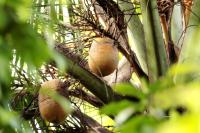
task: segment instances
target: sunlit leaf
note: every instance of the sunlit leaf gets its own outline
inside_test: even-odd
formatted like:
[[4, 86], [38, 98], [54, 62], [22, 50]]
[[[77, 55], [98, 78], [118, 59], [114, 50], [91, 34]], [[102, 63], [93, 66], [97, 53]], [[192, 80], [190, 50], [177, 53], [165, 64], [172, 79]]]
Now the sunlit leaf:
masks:
[[116, 85], [114, 88], [115, 91], [123, 95], [132, 96], [136, 97], [141, 99], [145, 97], [145, 94], [140, 90], [129, 84], [118, 84], [120, 85]]
[[170, 120], [165, 122], [161, 124], [160, 125], [156, 132], [157, 133], [199, 133], [200, 117], [199, 113], [195, 114], [189, 114], [182, 116], [180, 116], [175, 119], [170, 119]]
[[154, 133], [155, 131], [156, 123], [159, 122], [155, 119], [149, 116], [142, 115], [140, 116], [136, 116], [132, 118], [126, 122], [121, 126], [119, 127], [119, 131], [122, 133]]
[[113, 102], [105, 106], [101, 109], [101, 113], [103, 113], [109, 115], [116, 115], [121, 111], [126, 108], [130, 107], [134, 108], [135, 107], [133, 103], [129, 101], [125, 100], [123, 100], [119, 102]]
[[53, 55], [53, 57], [56, 63], [58, 68], [59, 68], [60, 71], [64, 73], [67, 68], [67, 65], [64, 57], [60, 54], [56, 52], [54, 52]]
[[199, 101], [200, 93], [200, 84], [198, 83], [189, 83], [191, 84], [177, 86], [174, 88], [168, 89], [155, 93], [152, 100], [153, 104], [158, 108], [168, 108], [172, 107], [181, 106], [186, 107], [191, 111], [197, 112], [200, 111], [200, 105]]

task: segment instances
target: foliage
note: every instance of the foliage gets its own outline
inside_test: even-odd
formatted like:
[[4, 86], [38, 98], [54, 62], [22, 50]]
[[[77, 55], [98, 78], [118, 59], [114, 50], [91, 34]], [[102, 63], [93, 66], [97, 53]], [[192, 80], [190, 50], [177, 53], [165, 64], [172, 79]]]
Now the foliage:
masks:
[[[154, 8], [157, 6], [156, 0], [143, 0], [139, 1], [135, 0], [95, 0], [92, 2], [89, 0], [69, 0], [65, 1], [61, 0], [1, 0], [0, 3], [0, 114], [0, 132], [10, 133], [11, 132], [78, 132], [83, 133], [91, 130], [100, 133], [118, 132], [129, 133], [199, 133], [200, 117], [200, 106], [199, 99], [200, 95], [199, 68], [200, 24], [199, 9], [200, 0], [194, 0], [190, 15], [189, 24], [179, 25], [177, 29], [174, 25], [185, 19], [178, 10], [185, 11], [191, 7], [185, 7], [183, 1], [176, 1], [172, 7], [176, 7], [171, 17], [172, 21], [163, 23], [159, 8]], [[124, 83], [118, 82], [118, 77], [122, 76], [124, 73], [120, 67], [106, 82], [106, 78], [101, 78], [91, 73], [87, 65], [88, 51], [94, 37], [108, 37], [114, 40], [115, 44], [130, 66], [129, 76]], [[60, 104], [66, 110], [71, 113], [62, 124], [49, 123], [41, 118], [38, 107], [38, 93], [41, 83], [56, 78], [61, 79], [65, 85], [66, 99], [48, 90], [41, 90]], [[167, 29], [167, 35], [163, 28], [163, 24], [169, 24], [172, 29]], [[132, 77], [136, 73], [138, 80]], [[114, 85], [109, 83], [110, 80], [114, 81]], [[168, 46], [173, 44], [173, 48]], [[179, 51], [174, 53], [174, 49]]]
[[[138, 92], [131, 94], [130, 89], [130, 85], [120, 85], [116, 87], [117, 92], [124, 94], [128, 94], [134, 96], [146, 95], [141, 97], [139, 103], [137, 103], [130, 101], [123, 101], [115, 103], [110, 104], [101, 109], [102, 113], [105, 113], [109, 115], [115, 115], [116, 124], [116, 130], [119, 130], [124, 133], [128, 132], [133, 133], [139, 132], [144, 133], [150, 132], [154, 133], [156, 132], [160, 133], [183, 132], [187, 133], [192, 131], [193, 132], [198, 132], [199, 116], [199, 106], [200, 86], [198, 78], [187, 78], [192, 73], [199, 73], [199, 69], [194, 64], [193, 67], [190, 65], [178, 65], [172, 67], [168, 72], [166, 76], [154, 83], [146, 85], [146, 83], [142, 83], [143, 89], [138, 91], [143, 94], [137, 94]], [[179, 80], [180, 76], [182, 78], [187, 77], [185, 80]]]
[[[14, 62], [20, 60], [19, 66], [23, 66], [24, 62], [26, 62], [28, 68], [38, 67], [42, 65], [43, 61], [47, 61], [50, 56], [50, 52], [47, 45], [46, 45], [44, 40], [38, 35], [36, 33], [32, 28], [26, 21], [29, 16], [29, 9], [31, 5], [31, 1], [25, 1], [21, 0], [13, 1], [6, 1], [0, 1], [1, 18], [1, 22], [0, 31], [1, 32], [0, 39], [0, 62], [1, 66], [0, 75], [0, 87], [1, 91], [0, 95], [1, 111], [1, 117], [0, 126], [3, 132], [10, 132], [16, 130], [23, 131], [18, 123], [20, 116], [14, 112], [6, 111], [11, 109], [9, 108], [8, 103], [11, 94], [10, 83], [14, 80], [11, 76], [12, 70], [10, 66], [14, 60]], [[40, 58], [39, 58], [35, 55], [40, 55]]]

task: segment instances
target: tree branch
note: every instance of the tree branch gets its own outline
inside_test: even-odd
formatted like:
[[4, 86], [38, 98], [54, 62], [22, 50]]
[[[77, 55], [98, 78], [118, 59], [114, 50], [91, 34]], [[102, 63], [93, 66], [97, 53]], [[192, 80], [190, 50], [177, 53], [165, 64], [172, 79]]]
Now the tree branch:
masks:
[[83, 64], [76, 61], [83, 61], [78, 59], [80, 58], [71, 58], [75, 56], [75, 55], [68, 54], [71, 53], [69, 49], [66, 48], [62, 45], [56, 45], [55, 48], [56, 51], [65, 56], [65, 57], [67, 64], [67, 73], [74, 77], [74, 78], [79, 80], [82, 85], [83, 85], [91, 92], [97, 97], [105, 104], [107, 104], [112, 101], [117, 101], [123, 99], [128, 99], [132, 101], [137, 102], [141, 100], [136, 97], [122, 96], [114, 92], [110, 86], [105, 83], [106, 82], [100, 79], [100, 78], [93, 74], [84, 67], [80, 65], [82, 65]]
[[67, 72], [76, 79], [78, 79], [80, 82], [82, 84], [96, 96], [102, 101], [106, 104], [114, 100], [118, 100], [122, 98], [121, 96], [113, 92], [112, 88], [106, 84], [106, 83], [83, 67], [81, 67], [81, 65], [76, 62], [74, 62], [79, 60], [80, 59], [75, 58], [75, 60], [76, 61], [72, 60], [72, 59], [68, 52], [66, 54], [66, 48], [62, 48], [64, 47], [61, 45], [56, 45], [55, 47], [56, 51], [57, 51], [63, 55], [64, 55], [67, 63]]
[[103, 105], [103, 103], [98, 99], [94, 96], [87, 93], [81, 89], [77, 88], [74, 90], [70, 90], [68, 91], [70, 96], [74, 96], [75, 97], [80, 98], [86, 101], [92, 105], [98, 108], [102, 107]]
[[[127, 30], [127, 25], [124, 20], [124, 14], [119, 8], [117, 4], [111, 0], [91, 0], [93, 7], [94, 5], [94, 10], [95, 16], [99, 17], [100, 18], [106, 23], [106, 27], [104, 27], [104, 30], [96, 26], [96, 24], [90, 23], [91, 27], [93, 28], [96, 33], [101, 35], [106, 36], [114, 40], [115, 40], [115, 44], [117, 45], [119, 50], [127, 59], [130, 62], [131, 66], [138, 76], [148, 79], [148, 77], [141, 68], [135, 54], [131, 49], [128, 43]], [[90, 7], [89, 4], [88, 7]]]
[[82, 113], [79, 111], [75, 111], [73, 114], [74, 116], [81, 120], [82, 123], [84, 123], [88, 126], [94, 131], [96, 132], [94, 133], [113, 133], [107, 129], [100, 124], [96, 121], [87, 115]]

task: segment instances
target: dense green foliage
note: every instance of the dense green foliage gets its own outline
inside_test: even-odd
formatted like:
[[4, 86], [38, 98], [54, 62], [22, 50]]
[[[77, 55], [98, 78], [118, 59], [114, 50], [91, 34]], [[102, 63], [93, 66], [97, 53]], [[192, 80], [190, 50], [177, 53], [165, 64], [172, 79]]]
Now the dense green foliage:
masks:
[[[125, 19], [130, 19], [128, 36], [130, 42], [140, 46], [132, 46], [142, 68], [147, 74], [148, 78], [139, 77], [139, 87], [129, 83], [118, 84], [113, 87], [114, 93], [108, 87], [105, 82], [97, 78], [86, 70], [87, 67], [84, 68], [73, 63], [78, 59], [71, 56], [64, 60], [63, 56], [54, 51], [55, 44], [68, 44], [68, 47], [83, 57], [87, 58], [88, 47], [91, 43], [91, 38], [102, 35], [112, 35], [107, 34], [98, 29], [96, 33], [92, 26], [92, 22], [96, 22], [96, 28], [103, 27], [98, 19], [94, 21], [89, 13], [85, 16], [77, 16], [84, 13], [85, 8], [80, 1], [76, 1], [70, 0], [66, 2], [59, 0], [44, 1], [40, 0], [0, 0], [0, 132], [10, 133], [15, 132], [37, 132], [41, 129], [43, 133], [51, 130], [58, 132], [64, 130], [74, 124], [77, 129], [84, 129], [90, 127], [80, 120], [74, 121], [73, 115], [62, 125], [47, 126], [49, 123], [41, 119], [38, 112], [37, 95], [40, 83], [53, 78], [59, 78], [69, 82], [69, 88], [80, 88], [90, 96], [91, 93], [85, 90], [89, 90], [98, 97], [97, 104], [93, 104], [91, 108], [95, 106], [100, 110], [100, 113], [111, 117], [115, 122], [112, 128], [114, 132], [129, 133], [200, 133], [200, 70], [199, 66], [200, 62], [200, 0], [194, 0], [192, 11], [187, 31], [184, 35], [183, 44], [178, 62], [175, 64], [167, 64], [167, 56], [164, 52], [164, 42], [163, 42], [158, 13], [154, 8], [156, 1], [152, 0], [149, 8], [146, 0], [141, 0], [141, 9], [139, 4], [134, 0], [133, 5], [138, 8], [134, 11], [140, 15], [132, 18], [126, 16]], [[77, 95], [75, 101], [72, 97], [67, 103], [62, 97], [50, 93], [49, 95], [59, 102], [66, 110], [70, 109], [69, 101], [73, 103], [74, 107], [84, 111], [84, 106], [77, 107], [75, 103], [80, 99], [86, 101], [89, 100]], [[69, 15], [67, 20], [71, 25], [63, 25], [65, 16], [61, 15], [63, 12], [61, 5], [68, 9]], [[176, 38], [179, 33], [172, 24], [172, 38]], [[121, 9], [127, 9], [130, 5], [118, 3]], [[24, 115], [27, 108], [28, 111], [34, 111], [34, 115]], [[49, 14], [45, 14], [45, 10], [42, 6], [49, 6]], [[112, 101], [112, 93], [113, 94], [119, 95], [120, 99], [114, 98], [113, 99], [118, 101]], [[94, 87], [105, 86], [103, 91], [100, 90], [96, 91]], [[55, 69], [46, 69], [48, 62]], [[89, 84], [84, 82], [88, 79], [95, 79]], [[72, 8], [80, 9], [80, 14], [72, 10]], [[138, 24], [141, 28], [131, 32]], [[81, 21], [81, 17], [87, 17], [89, 18]], [[84, 25], [78, 25], [79, 20]], [[87, 116], [91, 113], [84, 112]], [[128, 95], [128, 99], [122, 97]], [[89, 29], [84, 31], [85, 26]], [[109, 96], [108, 97], [104, 95], [106, 92]], [[109, 98], [101, 100], [102, 97]], [[91, 88], [84, 88], [88, 85]], [[81, 78], [81, 74], [86, 76]], [[98, 86], [93, 84], [98, 82]], [[99, 111], [94, 111], [95, 115]], [[72, 119], [75, 123], [70, 123]], [[78, 71], [79, 74], [73, 74]], [[98, 102], [99, 99], [104, 102]], [[30, 110], [26, 107], [32, 107]], [[140, 37], [135, 34], [139, 33]], [[106, 119], [110, 123], [114, 123]], [[137, 24], [130, 24], [136, 22]]]

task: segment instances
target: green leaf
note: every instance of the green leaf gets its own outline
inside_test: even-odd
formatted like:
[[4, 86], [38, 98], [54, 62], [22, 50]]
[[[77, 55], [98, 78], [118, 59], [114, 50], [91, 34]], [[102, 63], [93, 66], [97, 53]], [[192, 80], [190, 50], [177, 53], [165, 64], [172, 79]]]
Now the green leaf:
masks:
[[199, 82], [193, 82], [195, 83], [190, 83], [183, 85], [178, 85], [172, 88], [165, 89], [162, 91], [157, 92], [152, 95], [151, 102], [154, 108], [158, 108], [165, 109], [172, 107], [181, 106], [185, 107], [189, 110], [193, 112], [200, 112], [200, 105], [199, 101], [200, 93], [200, 86]]
[[13, 128], [19, 128], [19, 123], [17, 122], [19, 122], [18, 118], [19, 118], [17, 114], [13, 112], [11, 112], [7, 110], [3, 109], [5, 108], [0, 107], [0, 117], [1, 115], [0, 120], [0, 126], [8, 126], [9, 125]]
[[179, 64], [172, 66], [169, 70], [167, 74], [167, 78], [173, 78], [174, 82], [174, 83], [179, 84], [184, 84], [195, 81], [200, 81], [200, 72], [199, 65], [194, 62], [189, 63], [187, 62], [185, 63]]
[[58, 68], [60, 69], [58, 70], [62, 73], [66, 73], [65, 72], [67, 68], [67, 64], [65, 59], [64, 56], [59, 53], [55, 51], [53, 51], [52, 55], [53, 53], [53, 57], [56, 63]]
[[158, 126], [156, 133], [199, 133], [200, 117], [199, 113], [195, 113], [193, 114], [187, 114], [183, 116], [179, 116], [174, 119], [174, 118], [171, 119], [163, 123], [159, 124], [159, 128]]
[[182, 10], [180, 5], [179, 4], [175, 4], [173, 7], [173, 11], [171, 21], [171, 33], [174, 44], [180, 48], [182, 46], [180, 46], [183, 42], [184, 38], [183, 40], [183, 31], [184, 33], [183, 29], [184, 31], [183, 27], [183, 23], [182, 20], [183, 22], [181, 15], [182, 17]]
[[136, 54], [137, 57], [140, 64], [140, 65], [145, 72], [147, 72], [146, 55], [144, 33], [144, 29], [142, 24], [140, 20], [138, 15], [132, 15], [133, 13], [137, 13], [136, 10], [137, 9], [132, 3], [131, 5], [131, 0], [124, 1], [122, 0], [115, 0], [119, 5], [121, 10], [126, 12], [125, 18], [128, 23], [128, 33], [129, 43]]
[[187, 75], [185, 74], [200, 72], [199, 66], [198, 65], [194, 63], [190, 63], [190, 64], [185, 63], [183, 64], [177, 64], [171, 67], [168, 72], [167, 74], [170, 76], [183, 75]]
[[103, 107], [100, 111], [102, 113], [109, 115], [116, 115], [121, 111], [126, 108], [130, 107], [134, 108], [135, 107], [133, 103], [129, 101], [125, 100], [123, 100], [119, 102], [113, 102]]
[[0, 23], [1, 21], [0, 26], [0, 32], [3, 31], [6, 26], [7, 26], [8, 20], [5, 10], [3, 10], [3, 9], [0, 5], [0, 17], [1, 15], [0, 19]]
[[149, 79], [151, 82], [155, 82], [158, 78], [166, 73], [168, 68], [167, 59], [167, 55], [165, 49], [165, 45], [163, 39], [161, 28], [161, 26], [159, 18], [158, 9], [156, 8], [157, 6], [156, 0], [142, 0], [140, 1], [142, 12], [142, 17], [144, 29], [147, 53], [147, 59], [148, 73]]
[[132, 118], [123, 124], [122, 126], [118, 127], [118, 130], [122, 133], [155, 133], [156, 125], [158, 121], [152, 117], [143, 115], [139, 116], [136, 116]]
[[0, 36], [0, 84], [1, 86], [1, 82], [6, 83], [6, 84], [10, 83], [11, 76], [10, 75], [10, 62], [12, 55], [11, 47], [8, 46], [4, 39]]
[[14, 28], [12, 32], [12, 35], [10, 39], [12, 47], [14, 47], [16, 50], [17, 56], [20, 56], [22, 60], [23, 61], [27, 63], [28, 65], [32, 66], [32, 65], [37, 67], [41, 66], [43, 62], [48, 60], [51, 56], [49, 55], [51, 55], [47, 45], [43, 39], [38, 35], [35, 32], [28, 24], [20, 24]]
[[144, 99], [146, 97], [144, 93], [140, 90], [139, 89], [134, 87], [130, 84], [120, 84], [115, 86], [114, 85], [114, 90], [119, 93], [123, 95], [131, 96], [136, 97], [142, 99]]

